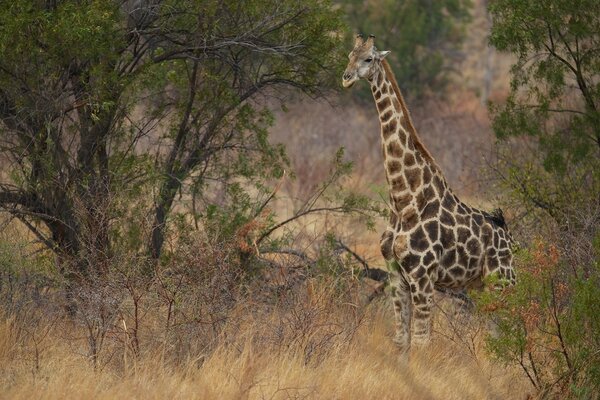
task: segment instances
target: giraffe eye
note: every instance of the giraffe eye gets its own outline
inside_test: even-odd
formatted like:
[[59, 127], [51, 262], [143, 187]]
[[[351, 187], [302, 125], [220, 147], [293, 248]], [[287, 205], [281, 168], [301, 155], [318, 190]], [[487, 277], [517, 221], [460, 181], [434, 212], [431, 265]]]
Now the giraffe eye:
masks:
[[370, 63], [372, 61], [372, 57], [371, 59], [370, 57], [366, 59], [365, 62]]

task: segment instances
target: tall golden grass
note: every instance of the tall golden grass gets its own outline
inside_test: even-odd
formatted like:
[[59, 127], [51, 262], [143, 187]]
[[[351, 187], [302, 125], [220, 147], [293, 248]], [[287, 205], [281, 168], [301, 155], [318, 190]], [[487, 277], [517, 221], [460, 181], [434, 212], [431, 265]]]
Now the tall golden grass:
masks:
[[[7, 399], [331, 399], [524, 399], [530, 390], [518, 371], [504, 367], [490, 359], [483, 348], [483, 335], [476, 335], [471, 352], [462, 343], [460, 335], [472, 335], [473, 330], [451, 328], [441, 311], [437, 313], [436, 334], [430, 347], [413, 351], [408, 361], [401, 361], [391, 339], [393, 332], [392, 314], [385, 299], [381, 298], [370, 304], [337, 304], [334, 290], [310, 283], [301, 289], [304, 296], [290, 308], [272, 307], [270, 311], [253, 312], [252, 307], [234, 310], [236, 322], [223, 330], [215, 346], [207, 352], [181, 358], [175, 362], [168, 356], [169, 346], [159, 338], [146, 338], [146, 350], [136, 357], [125, 347], [114, 345], [114, 349], [105, 351], [112, 354], [94, 368], [83, 352], [85, 334], [72, 321], [44, 319], [33, 331], [27, 330], [28, 322], [17, 317], [4, 315], [0, 322], [0, 398]], [[68, 330], [70, 340], [64, 340]]]

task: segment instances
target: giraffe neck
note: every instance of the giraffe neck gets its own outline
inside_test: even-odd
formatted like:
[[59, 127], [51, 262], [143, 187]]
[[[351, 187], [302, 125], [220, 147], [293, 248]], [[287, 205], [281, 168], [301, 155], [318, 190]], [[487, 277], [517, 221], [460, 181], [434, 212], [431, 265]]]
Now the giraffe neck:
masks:
[[445, 182], [440, 169], [431, 155], [421, 142], [412, 123], [403, 98], [387, 61], [383, 60], [370, 80], [372, 93], [378, 110], [381, 127], [381, 136], [385, 170], [393, 207], [399, 215], [412, 203], [414, 198], [419, 195], [424, 186], [428, 186], [436, 175], [445, 188]]

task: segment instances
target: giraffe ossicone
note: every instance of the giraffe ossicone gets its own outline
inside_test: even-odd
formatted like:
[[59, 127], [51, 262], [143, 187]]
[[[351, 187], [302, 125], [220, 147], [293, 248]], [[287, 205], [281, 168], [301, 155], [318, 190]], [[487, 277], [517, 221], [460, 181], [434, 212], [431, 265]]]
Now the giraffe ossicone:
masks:
[[358, 34], [341, 82], [347, 89], [362, 78], [369, 82], [380, 120], [382, 148], [386, 178], [389, 190], [391, 211], [388, 225], [381, 239], [381, 251], [390, 271], [391, 292], [396, 320], [396, 334], [394, 340], [403, 352], [408, 352], [412, 344], [423, 345], [430, 341], [434, 289], [461, 289], [481, 286], [485, 277], [496, 274], [508, 284], [514, 284], [516, 277], [512, 264], [512, 240], [500, 209], [489, 213], [471, 207], [459, 200], [449, 187], [440, 168], [419, 138], [389, 63], [384, 59], [390, 52], [376, 50], [373, 35], [366, 40]]

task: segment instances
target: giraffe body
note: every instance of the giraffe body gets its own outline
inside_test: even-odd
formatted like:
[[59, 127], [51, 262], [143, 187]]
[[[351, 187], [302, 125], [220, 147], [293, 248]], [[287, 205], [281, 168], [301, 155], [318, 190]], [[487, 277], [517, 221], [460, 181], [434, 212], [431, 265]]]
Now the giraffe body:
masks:
[[391, 213], [388, 225], [381, 239], [381, 251], [390, 271], [391, 290], [396, 319], [395, 341], [403, 352], [407, 352], [412, 344], [422, 345], [430, 341], [433, 294], [435, 288], [461, 289], [481, 286], [483, 278], [495, 273], [511, 285], [516, 281], [512, 263], [511, 238], [500, 209], [490, 213], [475, 209], [460, 201], [448, 186], [440, 168], [418, 137], [392, 71], [384, 57], [389, 52], [380, 52], [375, 49], [372, 36], [365, 42], [358, 36], [343, 80], [344, 87], [350, 87], [357, 79], [364, 78], [370, 83], [380, 120], [382, 148], [387, 183], [389, 188]]

